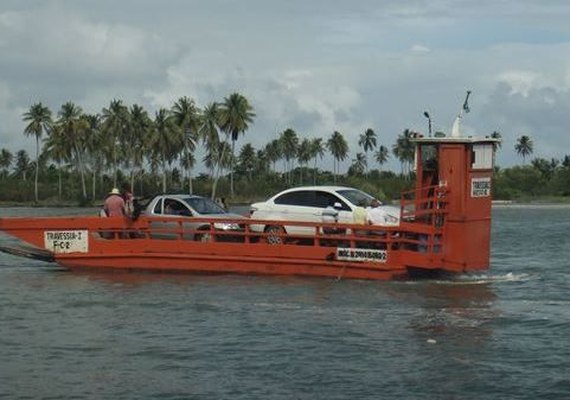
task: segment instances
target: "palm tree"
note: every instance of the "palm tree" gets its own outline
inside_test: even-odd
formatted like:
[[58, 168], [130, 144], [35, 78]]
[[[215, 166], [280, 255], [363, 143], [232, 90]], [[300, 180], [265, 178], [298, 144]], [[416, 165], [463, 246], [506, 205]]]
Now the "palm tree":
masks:
[[343, 135], [339, 131], [334, 131], [334, 132], [327, 142], [327, 147], [329, 151], [333, 156], [334, 160], [333, 166], [334, 174], [334, 183], [336, 184], [338, 172], [338, 168], [339, 162], [344, 160], [348, 153], [349, 148], [347, 143]]
[[2, 170], [2, 176], [3, 178], [7, 177], [9, 171], [11, 167], [13, 159], [13, 155], [8, 149], [4, 148], [0, 151], [0, 167]]
[[322, 158], [325, 153], [325, 147], [323, 143], [323, 139], [321, 138], [314, 138], [311, 142], [311, 157], [314, 161], [313, 184], [316, 185], [317, 165], [317, 158], [323, 159]]
[[199, 139], [200, 117], [200, 111], [193, 100], [185, 96], [179, 99], [172, 107], [172, 113], [175, 123], [183, 131], [184, 165], [188, 168], [184, 168], [188, 173], [189, 189], [189, 193], [192, 194], [192, 180], [190, 168], [193, 166], [193, 162], [188, 162], [194, 159], [193, 153], [196, 147], [196, 143]]
[[113, 99], [108, 108], [103, 108], [102, 113], [102, 131], [105, 137], [105, 141], [107, 144], [107, 156], [113, 168], [113, 186], [117, 187], [117, 181], [118, 161], [121, 157], [122, 150], [132, 145], [128, 141], [128, 132], [130, 121], [128, 108], [119, 100]]
[[291, 182], [291, 177], [292, 165], [293, 161], [297, 156], [299, 144], [299, 139], [297, 133], [293, 129], [289, 128], [282, 132], [279, 138], [281, 150], [286, 162], [287, 181], [290, 185]]
[[[184, 152], [180, 159], [180, 165], [183, 170], [187, 171], [191, 171], [191, 169], [195, 166], [196, 160], [196, 159], [193, 153], [188, 152]], [[193, 190], [192, 177], [190, 173], [188, 174], [189, 184], [189, 194], [193, 194]]]
[[311, 149], [311, 142], [308, 138], [304, 138], [301, 142], [298, 148], [297, 158], [300, 166], [300, 184], [303, 185], [303, 175], [302, 171], [304, 166], [306, 166], [312, 157]]
[[398, 135], [397, 140], [392, 149], [393, 153], [396, 157], [400, 161], [402, 170], [401, 171], [404, 175], [404, 169], [408, 175], [415, 157], [414, 149], [414, 145], [411, 140], [414, 137], [415, 133], [408, 129], [405, 129], [402, 134]]
[[214, 199], [216, 195], [217, 186], [222, 167], [221, 161], [225, 159], [225, 154], [221, 153], [225, 151], [227, 147], [221, 145], [222, 142], [220, 138], [220, 108], [218, 103], [213, 102], [207, 105], [204, 109], [202, 114], [202, 118], [199, 130], [199, 135], [203, 140], [207, 153], [204, 160], [207, 160], [206, 165], [209, 169], [213, 181], [211, 194], [211, 198]]
[[275, 163], [283, 157], [283, 153], [280, 139], [274, 139], [265, 145], [264, 152], [267, 160], [271, 165], [274, 172], [275, 170]]
[[213, 183], [211, 199], [214, 199], [216, 195], [217, 184], [221, 175], [224, 170], [229, 168], [233, 165], [231, 153], [231, 145], [225, 141], [220, 141], [213, 147], [209, 147], [207, 152], [203, 159], [203, 161], [206, 167], [215, 172], [214, 174], [215, 178]]
[[255, 165], [254, 169], [256, 173], [267, 173], [269, 170], [269, 161], [264, 150], [257, 150], [255, 160]]
[[28, 111], [23, 114], [23, 120], [28, 123], [24, 130], [24, 134], [27, 136], [33, 135], [36, 139], [35, 179], [34, 188], [35, 201], [38, 202], [39, 197], [38, 194], [39, 159], [40, 144], [39, 143], [43, 133], [49, 133], [52, 125], [52, 114], [48, 107], [44, 106], [41, 102], [32, 105]]
[[376, 162], [380, 165], [380, 167], [386, 163], [389, 157], [389, 151], [387, 147], [382, 145], [381, 144], [375, 154], [375, 158]]
[[358, 145], [363, 148], [365, 153], [366, 169], [368, 165], [367, 161], [368, 159], [368, 151], [372, 151], [376, 148], [377, 142], [376, 133], [370, 128], [365, 131], [365, 133], [360, 135]]
[[515, 145], [515, 149], [518, 155], [523, 157], [523, 164], [525, 164], [527, 156], [533, 153], [533, 142], [530, 138], [530, 137], [526, 135], [523, 135], [517, 139], [517, 143]]
[[[101, 116], [98, 114], [89, 114], [87, 115], [83, 115], [86, 127], [84, 141], [86, 153], [87, 163], [91, 165], [92, 181], [92, 199], [96, 199], [97, 195], [96, 188], [97, 177], [101, 172], [104, 166], [104, 156], [101, 150], [104, 147], [103, 142], [103, 137], [101, 129]], [[135, 147], [133, 143], [133, 148]]]
[[26, 151], [24, 150], [20, 150], [16, 153], [15, 170], [15, 175], [21, 175], [23, 181], [26, 181], [27, 173], [30, 167], [30, 162], [29, 157]]
[[76, 165], [81, 177], [83, 199], [87, 199], [87, 192], [85, 178], [85, 171], [83, 159], [85, 151], [85, 135], [88, 128], [87, 122], [84, 118], [82, 109], [71, 102], [64, 103], [58, 113], [58, 119], [56, 123], [63, 136], [62, 140], [66, 141], [67, 145], [70, 146]]
[[359, 176], [364, 174], [366, 170], [367, 166], [367, 162], [365, 154], [361, 153], [357, 153], [355, 158], [352, 163], [352, 164], [349, 169], [349, 174]]
[[238, 93], [232, 93], [231, 95], [225, 98], [220, 108], [220, 128], [226, 133], [227, 137], [231, 137], [232, 146], [231, 149], [232, 158], [230, 170], [230, 192], [232, 197], [234, 196], [233, 175], [233, 161], [235, 150], [235, 141], [238, 139], [239, 135], [245, 133], [249, 126], [253, 121], [255, 114], [252, 107], [244, 96]]
[[63, 130], [58, 125], [54, 125], [49, 135], [45, 141], [43, 153], [57, 164], [58, 178], [58, 200], [62, 200], [62, 177], [63, 163], [71, 161], [71, 149], [68, 141], [63, 134]]
[[247, 172], [248, 180], [252, 182], [252, 175], [256, 162], [256, 153], [254, 148], [251, 143], [246, 143], [242, 148], [238, 157], [239, 163], [242, 169]]
[[131, 145], [126, 147], [127, 153], [131, 163], [132, 169], [130, 173], [130, 189], [133, 194], [134, 192], [134, 179], [136, 174], [143, 174], [143, 166], [145, 159], [145, 150], [147, 147], [147, 141], [153, 128], [153, 122], [145, 109], [141, 106], [135, 104], [129, 109], [130, 119], [129, 134]]
[[167, 164], [168, 168], [176, 158], [182, 145], [182, 136], [179, 129], [172, 118], [168, 110], [161, 108], [155, 114], [153, 138], [152, 147], [162, 167], [163, 174], [162, 185], [162, 191], [166, 193], [167, 187]]

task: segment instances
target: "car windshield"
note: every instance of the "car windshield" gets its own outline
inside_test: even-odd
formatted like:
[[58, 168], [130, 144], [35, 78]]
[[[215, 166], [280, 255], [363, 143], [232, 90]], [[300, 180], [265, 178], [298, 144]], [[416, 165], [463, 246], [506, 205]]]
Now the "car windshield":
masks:
[[223, 214], [227, 212], [210, 199], [209, 198], [193, 197], [191, 198], [185, 198], [184, 201], [190, 205], [197, 213], [201, 215], [214, 214]]
[[354, 205], [364, 207], [369, 206], [371, 201], [374, 197], [366, 193], [356, 189], [344, 189], [335, 191], [340, 194]]

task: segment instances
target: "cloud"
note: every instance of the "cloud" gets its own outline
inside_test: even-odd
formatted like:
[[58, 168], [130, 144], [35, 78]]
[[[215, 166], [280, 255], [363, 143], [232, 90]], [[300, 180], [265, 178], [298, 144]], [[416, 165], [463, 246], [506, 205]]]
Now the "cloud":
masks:
[[429, 47], [417, 44], [415, 44], [410, 48], [411, 52], [420, 53], [426, 53], [430, 52], [430, 51]]
[[22, 113], [36, 101], [44, 101], [55, 113], [63, 102], [72, 100], [89, 112], [98, 112], [114, 98], [145, 106], [151, 115], [160, 107], [169, 108], [178, 97], [189, 96], [201, 105], [220, 100], [236, 90], [246, 96], [254, 106], [257, 118], [240, 144], [250, 141], [259, 148], [289, 126], [302, 135], [328, 137], [337, 129], [346, 136], [353, 154], [360, 150], [357, 145], [358, 137], [367, 127], [376, 130], [380, 143], [389, 147], [405, 128], [426, 132], [427, 124], [422, 112], [429, 109], [435, 130], [448, 131], [468, 89], [472, 90], [472, 112], [464, 119], [464, 130], [470, 134], [488, 134], [497, 129], [505, 135], [505, 144], [499, 159], [503, 165], [518, 161], [510, 147], [519, 132], [532, 132], [537, 152], [559, 154], [567, 147], [568, 119], [563, 111], [569, 106], [570, 70], [565, 56], [570, 52], [569, 3], [560, 0], [544, 3], [523, 0], [515, 5], [485, 0], [480, 4], [466, 1], [433, 0], [429, 2], [364, 0], [356, 3], [334, 0], [275, 2], [251, 0], [246, 3], [221, 0], [202, 2], [133, 0], [86, 2], [25, 2], [6, 0], [0, 6], [0, 130], [4, 145], [15, 150], [33, 144], [23, 137]]
[[490, 124], [495, 123], [504, 138], [503, 148], [500, 153], [499, 162], [513, 163], [516, 158], [513, 149], [517, 139], [522, 135], [529, 135], [535, 143], [534, 156], [546, 158], [562, 158], [570, 153], [570, 137], [566, 135], [560, 135], [570, 124], [570, 115], [566, 112], [570, 107], [570, 91], [566, 88], [562, 89], [550, 87], [534, 88], [529, 88], [523, 93], [506, 83], [500, 83], [496, 88], [483, 110]]
[[72, 9], [65, 8], [59, 3], [49, 2], [42, 6], [18, 11], [9, 11], [0, 14], [0, 35], [3, 39], [0, 46], [3, 55], [0, 70], [3, 78], [20, 87], [19, 96], [30, 97], [39, 92], [54, 94], [52, 89], [59, 89], [59, 98], [63, 98], [62, 92], [66, 92], [78, 100], [83, 99], [92, 85], [115, 85], [119, 87], [131, 87], [146, 79], [151, 84], [159, 84], [160, 80], [165, 78], [165, 68], [179, 55], [179, 49], [166, 38], [154, 33], [147, 33], [143, 29], [120, 23], [109, 23], [94, 21]]
[[529, 91], [534, 87], [539, 76], [538, 74], [531, 71], [522, 71], [512, 70], [501, 73], [498, 79], [501, 82], [506, 84], [511, 90], [511, 94], [520, 94], [527, 97]]

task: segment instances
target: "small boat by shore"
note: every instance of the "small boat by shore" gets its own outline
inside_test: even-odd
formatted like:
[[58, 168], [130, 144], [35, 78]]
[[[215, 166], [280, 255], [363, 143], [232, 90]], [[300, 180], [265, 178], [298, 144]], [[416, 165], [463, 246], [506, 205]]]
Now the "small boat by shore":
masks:
[[503, 205], [511, 205], [515, 203], [511, 200], [493, 200], [492, 203], [492, 205], [502, 206]]
[[[490, 252], [492, 164], [495, 138], [416, 138], [416, 188], [401, 195], [401, 222], [396, 226], [255, 220], [247, 218], [239, 219], [201, 218], [192, 220], [201, 222], [201, 231], [197, 233], [184, 217], [168, 218], [144, 215], [134, 221], [123, 217], [104, 218], [89, 216], [30, 218], [0, 218], [0, 230], [27, 243], [27, 247], [5, 247], [0, 249], [9, 253], [56, 263], [68, 269], [88, 269], [204, 273], [223, 273], [306, 276], [381, 280], [408, 277], [419, 273], [443, 272], [456, 273], [486, 270], [489, 266]], [[292, 235], [283, 230], [259, 232], [250, 227], [259, 224], [278, 226], [297, 226], [312, 234]], [[222, 223], [237, 224], [242, 228], [238, 231], [221, 231], [215, 227]], [[196, 241], [197, 237], [209, 239]]]

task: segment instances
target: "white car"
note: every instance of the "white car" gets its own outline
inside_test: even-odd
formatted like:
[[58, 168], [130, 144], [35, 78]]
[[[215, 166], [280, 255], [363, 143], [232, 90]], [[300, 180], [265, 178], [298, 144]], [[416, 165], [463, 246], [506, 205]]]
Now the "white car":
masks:
[[[334, 222], [329, 219], [332, 208], [338, 223], [354, 223], [354, 211], [359, 207], [367, 207], [374, 197], [364, 192], [354, 188], [338, 186], [308, 186], [294, 188], [282, 191], [265, 202], [253, 203], [250, 208], [250, 218], [258, 220], [291, 221], [324, 222]], [[256, 225], [251, 225], [251, 230], [259, 232], [278, 232], [292, 234], [307, 235], [314, 234], [314, 228], [289, 225]], [[400, 211], [398, 207], [381, 205], [381, 207], [387, 216], [386, 225], [399, 225]]]

